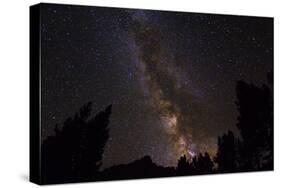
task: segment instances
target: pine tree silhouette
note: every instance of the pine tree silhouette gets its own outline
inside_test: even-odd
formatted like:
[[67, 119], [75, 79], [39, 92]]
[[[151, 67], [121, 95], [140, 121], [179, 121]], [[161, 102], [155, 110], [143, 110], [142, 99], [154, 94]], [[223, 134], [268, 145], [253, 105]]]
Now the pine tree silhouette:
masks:
[[248, 84], [242, 81], [238, 81], [236, 87], [237, 99], [236, 103], [239, 113], [237, 127], [240, 133], [242, 139], [235, 138], [234, 134], [230, 131], [222, 136], [218, 138], [218, 149], [215, 161], [218, 165], [218, 172], [252, 171], [255, 170], [273, 170], [273, 74], [272, 72], [267, 75], [269, 86], [263, 85], [262, 87], [258, 87], [252, 84]]
[[237, 170], [237, 161], [238, 155], [237, 151], [238, 145], [238, 139], [237, 142], [232, 131], [228, 131], [228, 133], [223, 135], [222, 137], [218, 137], [218, 150], [215, 159], [214, 158], [215, 161], [218, 165], [218, 172], [233, 172]]
[[183, 175], [192, 174], [194, 170], [191, 165], [187, 159], [185, 155], [183, 155], [183, 157], [182, 155], [178, 161], [177, 168], [176, 168], [178, 176], [179, 175]]
[[210, 157], [210, 156], [207, 152], [203, 155], [202, 153], [199, 153], [198, 157], [194, 157], [191, 164], [193, 168], [193, 174], [205, 174], [212, 173], [213, 171], [214, 164]]
[[196, 156], [191, 159], [190, 161], [188, 160], [187, 159], [185, 155], [180, 157], [179, 161], [178, 159], [178, 164], [176, 170], [177, 175], [187, 175], [204, 174], [213, 173], [214, 164], [210, 157], [210, 156], [207, 152], [203, 155], [201, 152], [196, 158]]
[[238, 107], [239, 114], [237, 126], [239, 130], [243, 140], [243, 146], [241, 150], [242, 165], [242, 169], [247, 171], [254, 170], [264, 170], [273, 168], [273, 97], [271, 89], [268, 86], [264, 85], [260, 88], [252, 84], [248, 84], [244, 82], [239, 81], [236, 88], [238, 101], [236, 103]]
[[109, 106], [103, 111], [97, 114], [94, 118], [90, 118], [91, 108], [92, 104], [89, 102], [82, 107], [72, 118], [67, 118], [61, 131], [56, 124], [54, 136], [50, 136], [42, 143], [42, 174], [43, 182], [52, 183], [87, 181], [91, 178], [94, 178], [97, 174], [98, 170], [101, 165], [102, 156], [105, 144], [108, 138], [108, 131], [109, 117], [111, 113], [111, 105]]

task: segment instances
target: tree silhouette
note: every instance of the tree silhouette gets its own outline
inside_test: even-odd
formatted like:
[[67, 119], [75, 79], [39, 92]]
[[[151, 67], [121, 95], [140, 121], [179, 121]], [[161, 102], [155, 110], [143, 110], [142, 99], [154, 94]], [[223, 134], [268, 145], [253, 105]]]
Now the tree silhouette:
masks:
[[178, 164], [176, 170], [178, 175], [188, 175], [201, 174], [205, 174], [212, 173], [213, 171], [214, 164], [210, 157], [210, 156], [207, 152], [203, 155], [200, 153], [197, 158], [196, 156], [191, 159], [190, 161], [188, 160], [187, 159], [185, 155], [180, 157], [179, 161], [178, 159]]
[[216, 157], [214, 159], [218, 166], [217, 168], [218, 172], [252, 171], [255, 170], [273, 170], [273, 74], [271, 71], [267, 76], [270, 87], [263, 85], [262, 87], [258, 87], [252, 84], [248, 84], [242, 81], [238, 81], [236, 87], [237, 99], [236, 103], [239, 113], [237, 127], [240, 133], [242, 140], [234, 137], [233, 132], [229, 131], [221, 137], [218, 137], [218, 149]]
[[239, 81], [236, 88], [238, 101], [236, 103], [238, 107], [239, 114], [237, 126], [240, 132], [241, 136], [243, 140], [243, 146], [240, 152], [242, 160], [241, 164], [241, 168], [246, 171], [255, 170], [264, 170], [273, 168], [273, 100], [272, 93], [269, 87], [264, 85], [260, 88], [252, 84], [248, 84], [244, 82]]
[[90, 118], [92, 104], [89, 102], [82, 107], [72, 118], [67, 118], [61, 131], [56, 124], [54, 136], [50, 136], [42, 143], [42, 172], [43, 182], [54, 183], [63, 182], [86, 181], [95, 176], [101, 164], [102, 156], [105, 144], [108, 138], [108, 131], [109, 117], [111, 113], [111, 105], [107, 107], [104, 111], [99, 112], [94, 118]]
[[86, 126], [82, 133], [81, 138], [80, 150], [81, 152], [79, 160], [80, 163], [78, 167], [79, 169], [79, 174], [81, 178], [85, 178], [87, 179], [93, 177], [93, 176], [99, 169], [102, 164], [102, 156], [104, 152], [104, 147], [109, 136], [107, 127], [109, 123], [109, 117], [111, 113], [111, 105], [105, 109], [105, 111], [100, 112], [94, 117], [96, 118], [91, 119], [87, 122]]
[[187, 159], [185, 155], [183, 155], [183, 157], [182, 155], [178, 161], [177, 168], [176, 167], [177, 173], [178, 175], [182, 175], [193, 174], [194, 169], [193, 168], [189, 161]]
[[222, 137], [218, 137], [218, 150], [215, 159], [215, 161], [218, 165], [218, 172], [234, 172], [236, 169], [237, 171], [237, 166], [238, 150], [237, 152], [238, 146], [238, 141], [234, 136], [233, 132], [229, 131], [228, 132], [228, 133], [223, 135]]
[[212, 173], [214, 165], [212, 160], [211, 160], [210, 156], [206, 151], [205, 154], [199, 153], [198, 157], [194, 157], [191, 164], [193, 168], [193, 174], [205, 174]]

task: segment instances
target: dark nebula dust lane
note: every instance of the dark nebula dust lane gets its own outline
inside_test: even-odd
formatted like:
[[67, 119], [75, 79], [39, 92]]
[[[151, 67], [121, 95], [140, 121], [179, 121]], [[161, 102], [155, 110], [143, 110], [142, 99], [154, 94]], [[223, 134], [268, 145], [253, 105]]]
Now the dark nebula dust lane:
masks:
[[106, 145], [103, 157], [103, 168], [119, 164], [126, 164], [149, 154], [153, 161], [159, 165], [168, 166], [176, 165], [178, 158], [182, 155], [189, 157], [195, 156], [201, 152], [208, 152], [213, 157], [217, 149], [217, 137], [228, 130], [232, 130], [237, 134], [236, 126], [237, 118], [235, 84], [239, 80], [260, 85], [266, 82], [266, 74], [273, 69], [272, 62], [273, 45], [272, 26], [271, 20], [264, 18], [212, 15], [157, 11], [77, 6], [68, 6], [52, 5], [44, 10], [42, 21], [42, 129], [43, 139], [54, 133], [54, 128], [56, 124], [62, 125], [64, 120], [75, 113], [82, 105], [89, 101], [93, 102], [93, 114], [103, 110], [108, 104], [113, 104], [109, 127], [110, 137]]

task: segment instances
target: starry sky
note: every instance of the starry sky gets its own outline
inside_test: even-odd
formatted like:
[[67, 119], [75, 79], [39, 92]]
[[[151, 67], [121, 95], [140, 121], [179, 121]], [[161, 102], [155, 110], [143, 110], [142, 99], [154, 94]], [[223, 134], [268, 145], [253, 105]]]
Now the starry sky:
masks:
[[103, 160], [103, 168], [109, 167], [115, 164], [125, 164], [149, 154], [153, 161], [159, 165], [170, 166], [176, 165], [177, 159], [184, 154], [190, 157], [206, 151], [214, 157], [217, 147], [217, 137], [221, 135], [228, 130], [232, 130], [239, 136], [236, 127], [237, 117], [235, 85], [239, 79], [259, 86], [266, 82], [266, 73], [273, 70], [273, 19], [261, 17], [229, 16], [222, 15], [127, 9], [47, 4], [43, 4], [41, 8], [42, 100], [42, 140], [53, 134], [55, 125], [62, 126], [65, 119], [71, 116], [84, 104], [89, 101], [93, 102], [93, 115], [102, 110], [109, 104], [113, 104], [110, 122], [110, 137], [106, 145]]

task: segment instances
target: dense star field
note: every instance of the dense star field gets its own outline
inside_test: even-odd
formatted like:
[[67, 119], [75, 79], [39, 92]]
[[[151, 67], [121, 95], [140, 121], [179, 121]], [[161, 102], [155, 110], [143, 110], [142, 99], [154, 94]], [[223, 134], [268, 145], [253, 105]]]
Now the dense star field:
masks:
[[93, 102], [93, 115], [112, 103], [112, 114], [110, 118], [109, 131], [110, 138], [106, 144], [103, 160], [103, 167], [109, 167], [115, 164], [125, 164], [149, 154], [156, 164], [167, 166], [174, 166], [180, 156], [184, 154], [189, 158], [206, 151], [213, 157], [217, 149], [217, 137], [230, 130], [239, 135], [236, 127], [237, 119], [237, 113], [235, 85], [240, 80], [260, 86], [268, 80], [266, 76], [273, 68], [273, 35], [272, 20], [265, 18], [159, 11], [94, 7], [49, 5], [42, 12], [41, 34], [42, 41], [42, 140], [54, 133], [54, 128], [57, 123], [61, 127], [65, 119], [73, 115], [81, 106], [89, 101]]

